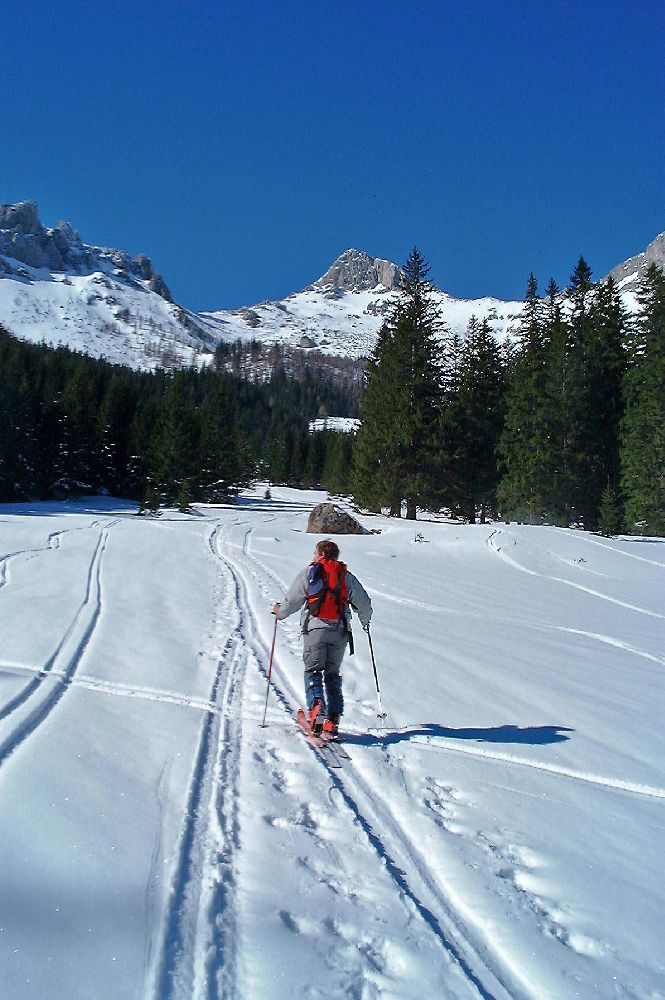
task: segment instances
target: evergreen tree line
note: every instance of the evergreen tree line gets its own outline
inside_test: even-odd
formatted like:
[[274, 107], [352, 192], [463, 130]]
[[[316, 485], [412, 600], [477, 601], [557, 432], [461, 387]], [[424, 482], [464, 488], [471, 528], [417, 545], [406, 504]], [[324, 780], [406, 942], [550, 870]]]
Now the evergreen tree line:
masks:
[[279, 483], [313, 486], [323, 484], [334, 490], [344, 489], [350, 463], [350, 441], [342, 442], [339, 434], [309, 434], [310, 416], [354, 409], [344, 390], [331, 381], [304, 374], [300, 380], [291, 379], [279, 368], [265, 384], [253, 384], [213, 368], [147, 374], [116, 366], [61, 348], [23, 343], [0, 328], [0, 501], [56, 498], [103, 492], [144, 501], [149, 506], [176, 502], [185, 508], [190, 501], [219, 501], [229, 498], [258, 475]]
[[426, 260], [415, 249], [406, 264], [403, 294], [380, 331], [375, 352], [369, 362], [360, 429], [354, 450], [353, 489], [358, 502], [371, 509], [387, 508], [397, 517], [406, 503], [406, 517], [415, 518], [417, 506], [447, 510], [472, 522], [490, 515], [536, 523], [577, 524], [611, 533], [625, 530], [665, 535], [665, 277], [653, 264], [639, 287], [637, 315], [628, 316], [612, 279], [594, 285], [588, 265], [581, 257], [563, 294], [552, 280], [542, 298], [532, 274], [516, 341], [499, 347], [488, 323], [472, 317], [464, 340], [446, 332], [432, 296]]

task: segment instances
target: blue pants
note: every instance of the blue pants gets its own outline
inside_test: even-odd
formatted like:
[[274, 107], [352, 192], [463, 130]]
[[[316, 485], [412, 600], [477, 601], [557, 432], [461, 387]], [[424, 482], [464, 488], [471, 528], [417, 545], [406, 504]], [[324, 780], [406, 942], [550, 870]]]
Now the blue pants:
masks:
[[344, 628], [330, 627], [311, 628], [304, 636], [303, 658], [305, 667], [305, 691], [308, 708], [311, 708], [316, 698], [320, 699], [327, 708], [327, 715], [342, 715], [344, 707], [340, 669], [346, 649], [348, 638]]

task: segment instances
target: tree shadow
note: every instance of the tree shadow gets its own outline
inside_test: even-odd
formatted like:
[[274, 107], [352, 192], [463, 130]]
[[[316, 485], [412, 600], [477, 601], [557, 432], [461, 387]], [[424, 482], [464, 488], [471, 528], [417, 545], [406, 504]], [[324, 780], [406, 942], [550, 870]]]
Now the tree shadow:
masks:
[[379, 743], [383, 745], [394, 744], [410, 740], [416, 737], [439, 738], [503, 744], [541, 745], [560, 743], [571, 739], [567, 734], [575, 731], [571, 728], [560, 726], [539, 726], [521, 727], [510, 725], [486, 728], [454, 728], [433, 724], [424, 724], [414, 727], [406, 727], [395, 730], [378, 730], [374, 733], [360, 734], [347, 734], [342, 738], [346, 744], [369, 745]]

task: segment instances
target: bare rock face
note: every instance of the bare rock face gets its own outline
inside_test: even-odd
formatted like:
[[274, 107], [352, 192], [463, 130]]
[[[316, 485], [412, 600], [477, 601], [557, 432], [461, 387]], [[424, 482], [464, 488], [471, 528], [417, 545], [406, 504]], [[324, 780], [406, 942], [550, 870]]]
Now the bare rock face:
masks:
[[[140, 255], [130, 259], [128, 254], [121, 250], [89, 246], [82, 243], [79, 233], [63, 219], [53, 229], [47, 229], [40, 224], [37, 203], [31, 199], [15, 204], [0, 204], [0, 253], [8, 257], [34, 268], [44, 268], [53, 272], [81, 274], [89, 274], [111, 263], [118, 269], [117, 277], [130, 283], [136, 278], [146, 281], [150, 290], [172, 303], [172, 297], [166, 284], [160, 275], [156, 274], [148, 257]], [[3, 270], [8, 271], [5, 263]]]
[[665, 231], [655, 238], [642, 253], [630, 258], [613, 269], [610, 274], [622, 291], [636, 291], [650, 264], [656, 263], [661, 269], [665, 268]]
[[371, 290], [379, 286], [392, 290], [400, 286], [401, 278], [401, 268], [389, 261], [370, 257], [367, 253], [349, 248], [331, 266], [326, 273], [317, 280], [312, 287], [334, 296], [338, 290], [347, 291], [356, 291]]
[[18, 235], [41, 235], [43, 230], [39, 221], [37, 203], [33, 200], [28, 200], [15, 204], [0, 204], [0, 229], [7, 229]]
[[333, 503], [327, 502], [317, 505], [312, 511], [309, 518], [307, 532], [324, 535], [341, 534], [351, 534], [356, 535], [369, 533], [355, 518]]

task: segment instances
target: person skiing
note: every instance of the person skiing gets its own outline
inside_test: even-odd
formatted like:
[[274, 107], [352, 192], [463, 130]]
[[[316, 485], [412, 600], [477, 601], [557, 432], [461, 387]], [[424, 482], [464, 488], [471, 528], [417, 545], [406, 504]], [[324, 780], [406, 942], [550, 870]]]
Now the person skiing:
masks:
[[305, 691], [309, 723], [313, 732], [329, 737], [336, 736], [344, 705], [340, 670], [347, 644], [353, 655], [353, 640], [351, 632], [351, 607], [355, 610], [364, 628], [368, 628], [372, 615], [371, 600], [363, 586], [339, 559], [339, 548], [335, 542], [325, 539], [315, 544], [314, 561], [297, 575], [289, 588], [284, 603], [275, 603], [272, 612], [280, 621], [299, 611], [304, 642], [303, 649]]

